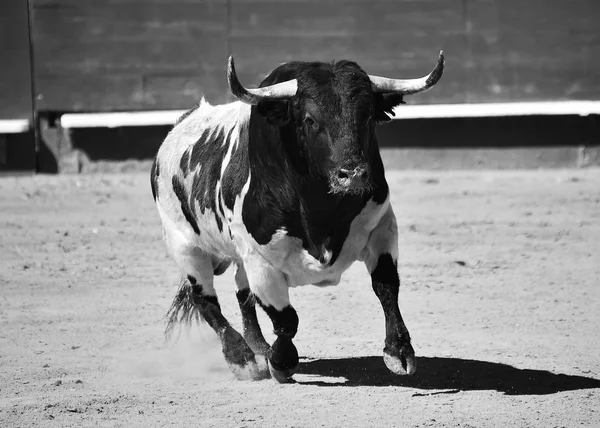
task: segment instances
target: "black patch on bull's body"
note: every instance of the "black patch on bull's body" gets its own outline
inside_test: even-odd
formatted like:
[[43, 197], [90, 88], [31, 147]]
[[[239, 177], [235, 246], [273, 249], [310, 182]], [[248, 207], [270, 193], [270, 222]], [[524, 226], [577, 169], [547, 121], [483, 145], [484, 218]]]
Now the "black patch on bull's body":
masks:
[[189, 164], [190, 152], [189, 150], [185, 150], [181, 158], [180, 163], [180, 168], [183, 174], [184, 178], [188, 175], [189, 171]]
[[234, 146], [232, 149], [230, 160], [224, 172], [222, 180], [222, 186], [221, 190], [225, 206], [230, 210], [234, 210], [235, 198], [239, 196], [244, 185], [247, 180], [250, 169], [248, 159], [248, 127], [242, 125], [240, 128], [240, 135], [237, 143], [231, 142]]
[[378, 144], [372, 144], [370, 154], [372, 165], [372, 170], [373, 180], [375, 184], [372, 196], [373, 201], [377, 204], [383, 204], [387, 198], [389, 193], [389, 187], [385, 177], [385, 172], [383, 163], [380, 154]]
[[182, 212], [185, 218], [191, 226], [196, 234], [201, 234], [195, 217], [192, 212], [183, 183], [177, 176], [172, 176], [172, 184], [174, 192], [180, 202]]
[[158, 196], [158, 185], [157, 181], [160, 173], [159, 167], [158, 160], [159, 159], [155, 158], [152, 165], [151, 170], [151, 174], [150, 181], [152, 193], [154, 199], [155, 201]]
[[190, 216], [195, 220], [197, 219], [196, 206], [196, 200], [203, 216], [207, 209], [214, 214], [216, 223], [219, 231], [224, 230], [220, 214], [224, 215], [223, 207], [217, 205], [216, 190], [217, 184], [220, 179], [221, 167], [231, 141], [234, 126], [225, 134], [226, 130], [222, 128], [216, 129], [205, 129], [199, 139], [190, 149], [185, 151], [180, 161], [180, 168], [185, 178], [193, 171], [194, 174], [189, 191], [189, 201], [188, 205]]

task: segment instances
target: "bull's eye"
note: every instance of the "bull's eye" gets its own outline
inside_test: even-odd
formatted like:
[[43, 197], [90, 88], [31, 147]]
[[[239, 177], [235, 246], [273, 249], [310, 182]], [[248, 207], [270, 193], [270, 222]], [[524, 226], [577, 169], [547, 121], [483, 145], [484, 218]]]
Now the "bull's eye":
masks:
[[318, 124], [311, 116], [307, 115], [305, 116], [304, 122], [307, 126], [314, 130], [315, 132], [319, 130], [319, 126]]

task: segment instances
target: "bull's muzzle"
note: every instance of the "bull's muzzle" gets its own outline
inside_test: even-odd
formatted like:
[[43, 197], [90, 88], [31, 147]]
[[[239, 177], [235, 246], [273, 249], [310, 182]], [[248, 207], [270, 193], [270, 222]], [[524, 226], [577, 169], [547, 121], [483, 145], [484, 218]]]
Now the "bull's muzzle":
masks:
[[370, 177], [370, 169], [364, 165], [358, 165], [360, 166], [348, 167], [343, 167], [338, 169], [331, 175], [330, 182], [332, 193], [337, 193], [360, 194], [370, 191], [372, 187]]

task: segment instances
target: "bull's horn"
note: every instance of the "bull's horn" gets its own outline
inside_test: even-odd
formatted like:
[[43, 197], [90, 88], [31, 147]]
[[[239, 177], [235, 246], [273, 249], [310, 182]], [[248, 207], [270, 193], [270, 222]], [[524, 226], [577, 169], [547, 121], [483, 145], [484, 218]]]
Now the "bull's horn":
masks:
[[298, 85], [296, 79], [294, 79], [268, 86], [254, 89], [245, 88], [239, 81], [235, 69], [233, 57], [230, 55], [228, 62], [227, 76], [230, 89], [233, 95], [242, 102], [253, 105], [258, 104], [261, 100], [276, 99], [285, 99], [293, 97], [296, 94]]
[[410, 79], [395, 79], [369, 75], [372, 85], [373, 92], [384, 93], [397, 93], [405, 95], [415, 94], [426, 91], [435, 85], [442, 76], [444, 68], [444, 56], [443, 51], [440, 51], [439, 57], [436, 66], [430, 74], [422, 78]]

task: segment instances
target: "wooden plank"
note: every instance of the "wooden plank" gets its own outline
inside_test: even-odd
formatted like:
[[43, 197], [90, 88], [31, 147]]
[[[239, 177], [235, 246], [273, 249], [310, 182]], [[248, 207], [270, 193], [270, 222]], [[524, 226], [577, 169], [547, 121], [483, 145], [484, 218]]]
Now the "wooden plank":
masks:
[[43, 111], [91, 111], [124, 110], [135, 110], [144, 108], [144, 95], [142, 78], [137, 76], [100, 75], [80, 76], [67, 76], [63, 75], [51, 76], [37, 76], [36, 84], [38, 89], [37, 108]]
[[110, 7], [100, 4], [87, 8], [47, 9], [33, 9], [36, 74], [74, 74], [99, 72], [108, 73], [114, 72], [143, 73], [190, 72], [201, 68], [215, 59], [225, 57], [226, 49], [225, 8], [221, 5], [194, 4], [183, 7], [174, 7], [168, 4], [145, 7], [141, 10], [138, 6], [128, 4]]
[[433, 8], [432, 4], [443, 2], [448, 3], [460, 3], [460, 1], [454, 0], [236, 0], [231, 2], [237, 4], [251, 3], [252, 4], [261, 3], [269, 6], [280, 4], [292, 4], [303, 3], [307, 7], [314, 7], [331, 4], [350, 3], [367, 3], [371, 5], [382, 4], [389, 4], [391, 8], [400, 3], [411, 4], [416, 5], [420, 4], [422, 8], [431, 10]]
[[34, 4], [34, 31], [37, 90], [40, 108], [46, 110], [77, 111], [101, 111], [143, 109], [182, 108], [196, 104], [203, 93], [211, 100], [223, 99], [226, 82], [224, 77], [227, 57], [226, 1], [189, 2], [180, 0], [168, 2], [155, 0], [142, 4], [134, 0], [100, 2], [60, 0], [53, 2], [43, 2], [36, 0]]
[[470, 54], [468, 72], [470, 84], [467, 100], [471, 102], [488, 101], [594, 99], [600, 99], [600, 81], [596, 78], [600, 73], [600, 42], [597, 18], [600, 14], [600, 2], [592, 0], [558, 0], [550, 2], [539, 0], [530, 0], [518, 8], [512, 2], [469, 0], [466, 9], [466, 18]]
[[[145, 0], [102, 0], [102, 5], [110, 7], [114, 6], [129, 5], [145, 6], [158, 4], [159, 5], [164, 4], [176, 6], [181, 5], [212, 4], [226, 4], [229, 0]], [[60, 9], [82, 7], [87, 8], [97, 6], [99, 2], [98, 0], [31, 0], [32, 6], [37, 9]]]
[[237, 37], [250, 36], [353, 36], [359, 34], [371, 34], [375, 43], [379, 35], [397, 35], [399, 43], [406, 34], [437, 37], [441, 34], [451, 34], [462, 31], [462, 8], [459, 1], [453, 0], [405, 1], [368, 1], [346, 0], [336, 1], [292, 0], [281, 2], [259, 0], [242, 2], [232, 2], [230, 18], [231, 36]]
[[0, 58], [2, 58], [2, 66], [0, 66], [0, 119], [23, 119], [32, 120], [32, 99], [30, 65], [29, 38], [27, 3], [21, 0], [1, 0], [0, 5]]
[[[396, 37], [380, 36], [375, 47], [370, 37], [360, 36], [351, 37], [307, 37], [258, 37], [232, 38], [229, 43], [236, 60], [236, 68], [242, 82], [248, 86], [256, 86], [267, 73], [281, 63], [292, 60], [311, 60], [330, 61], [334, 58], [355, 60], [367, 73], [399, 78], [420, 77], [429, 73], [434, 66], [439, 52], [439, 48], [432, 46], [414, 51], [414, 44], [408, 43], [399, 45]], [[444, 76], [438, 86], [430, 91], [415, 97], [415, 102], [422, 103], [442, 102], [449, 103], [456, 103], [464, 101], [464, 96], [467, 90], [466, 72], [460, 66], [462, 59], [460, 55], [462, 40], [458, 36], [455, 40], [445, 39], [447, 66]], [[419, 43], [423, 46], [425, 41]], [[394, 55], [389, 53], [398, 52]]]
[[203, 37], [201, 42], [188, 41], [183, 43], [178, 41], [144, 41], [59, 43], [51, 49], [44, 50], [39, 48], [41, 43], [36, 44], [36, 64], [40, 64], [36, 71], [36, 76], [51, 75], [73, 76], [97, 73], [101, 74], [110, 73], [144, 75], [173, 73], [173, 75], [186, 74], [212, 69], [212, 64], [219, 62], [226, 62], [226, 41], [224, 37]]
[[190, 108], [198, 104], [203, 97], [212, 104], [218, 104], [226, 102], [231, 99], [229, 95], [229, 89], [226, 78], [226, 63], [222, 60], [222, 65], [220, 70], [216, 70], [202, 75], [190, 76], [149, 76], [145, 78], [144, 83], [145, 104], [149, 106], [159, 106], [163, 109], [169, 109]]
[[439, 50], [443, 49], [447, 56], [447, 67], [446, 72], [438, 88], [419, 96], [418, 103], [442, 102], [453, 103], [464, 101], [466, 90], [466, 71], [463, 65], [467, 51], [461, 2], [451, 0], [432, 0], [425, 2], [403, 1], [360, 1], [312, 2], [305, 0], [287, 1], [281, 4], [262, 0], [232, 3], [230, 18], [231, 27], [230, 50], [235, 57], [240, 79], [247, 84], [257, 84], [272, 69], [281, 63], [293, 60], [324, 61], [351, 59], [359, 63], [368, 73], [394, 77], [419, 77], [429, 73], [435, 64]]
[[228, 98], [228, 87], [224, 76], [225, 70], [225, 65], [222, 72], [211, 75], [165, 77], [157, 76], [146, 77], [142, 76], [96, 75], [70, 78], [66, 83], [64, 76], [41, 76], [36, 84], [41, 88], [37, 103], [38, 109], [44, 111], [64, 111], [83, 112], [108, 111], [148, 110], [190, 108], [198, 103], [203, 95], [211, 104], [225, 102]]

